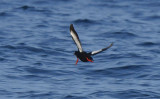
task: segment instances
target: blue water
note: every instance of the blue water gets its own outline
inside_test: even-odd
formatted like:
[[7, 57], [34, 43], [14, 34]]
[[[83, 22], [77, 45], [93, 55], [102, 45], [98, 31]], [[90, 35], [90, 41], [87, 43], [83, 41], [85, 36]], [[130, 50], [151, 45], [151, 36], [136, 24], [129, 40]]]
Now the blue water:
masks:
[[[1, 0], [0, 3], [0, 99], [160, 99], [160, 9], [160, 0], [22, 0]], [[76, 58], [73, 54], [77, 49], [70, 35], [69, 29], [70, 23], [74, 24], [75, 28], [79, 35], [84, 49], [87, 51], [97, 50], [107, 46], [112, 42], [115, 44], [108, 50], [100, 54], [93, 56], [95, 62], [91, 63], [79, 62], [77, 66], [75, 66]]]

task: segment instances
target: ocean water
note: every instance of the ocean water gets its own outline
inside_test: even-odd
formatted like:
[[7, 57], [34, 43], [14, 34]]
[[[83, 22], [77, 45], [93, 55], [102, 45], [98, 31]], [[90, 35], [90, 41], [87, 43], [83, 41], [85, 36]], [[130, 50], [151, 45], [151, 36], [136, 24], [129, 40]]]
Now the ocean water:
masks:
[[[160, 0], [22, 0], [1, 0], [0, 3], [0, 99], [160, 99], [160, 9]], [[107, 46], [112, 42], [114, 42], [114, 44], [111, 48], [104, 52], [93, 56], [95, 62], [83, 62], [79, 61], [75, 66], [76, 58], [73, 54], [77, 49], [70, 35], [69, 27], [73, 23], [82, 43], [83, 49], [88, 52], [100, 49]]]

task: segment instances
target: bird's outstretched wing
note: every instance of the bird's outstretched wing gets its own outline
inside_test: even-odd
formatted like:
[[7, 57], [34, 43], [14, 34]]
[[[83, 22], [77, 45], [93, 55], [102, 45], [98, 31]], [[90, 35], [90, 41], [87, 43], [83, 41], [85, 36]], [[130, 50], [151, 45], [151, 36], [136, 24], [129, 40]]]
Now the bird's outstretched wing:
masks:
[[91, 55], [95, 55], [99, 53], [108, 49], [114, 44], [112, 43], [107, 47], [96, 51], [92, 51], [91, 54]]
[[77, 46], [77, 47], [80, 52], [84, 52], [83, 51], [80, 40], [79, 39], [78, 35], [73, 26], [73, 24], [71, 24], [70, 27], [70, 33], [72, 37], [72, 38]]

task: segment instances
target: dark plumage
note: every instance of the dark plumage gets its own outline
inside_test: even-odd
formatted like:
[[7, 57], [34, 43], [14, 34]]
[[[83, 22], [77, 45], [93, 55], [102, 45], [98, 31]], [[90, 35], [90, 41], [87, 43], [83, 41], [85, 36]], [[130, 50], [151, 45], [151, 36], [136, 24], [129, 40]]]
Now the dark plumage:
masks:
[[78, 63], [78, 59], [79, 59], [84, 62], [93, 62], [93, 58], [91, 56], [99, 53], [106, 50], [112, 46], [113, 44], [114, 43], [109, 44], [111, 45], [107, 47], [100, 50], [94, 51], [88, 53], [84, 51], [83, 51], [80, 40], [77, 33], [74, 28], [72, 23], [70, 26], [70, 32], [73, 40], [77, 46], [78, 50], [79, 51], [75, 51], [74, 55], [75, 54], [77, 58], [76, 65]]

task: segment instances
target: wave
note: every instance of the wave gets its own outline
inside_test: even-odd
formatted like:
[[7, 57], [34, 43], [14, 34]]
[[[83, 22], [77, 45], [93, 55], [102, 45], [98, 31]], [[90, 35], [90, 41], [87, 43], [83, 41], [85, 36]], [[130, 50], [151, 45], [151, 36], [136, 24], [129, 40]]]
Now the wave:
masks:
[[55, 48], [54, 49], [48, 48], [41, 48], [44, 46], [40, 47], [36, 47], [24, 45], [16, 45], [18, 46], [14, 45], [3, 45], [5, 46], [0, 46], [2, 50], [3, 49], [15, 52], [17, 52], [25, 54], [28, 52], [37, 53], [37, 54], [40, 53], [44, 53], [48, 55], [57, 55], [61, 54], [62, 55], [67, 55], [63, 52], [64, 50], [65, 49]]
[[12, 18], [16, 16], [12, 13], [8, 11], [2, 11], [4, 12], [0, 12], [0, 18], [4, 18], [3, 19], [7, 18], [11, 18], [12, 16]]
[[22, 6], [17, 8], [17, 9], [25, 11], [30, 11], [37, 12], [41, 12], [47, 15], [49, 15], [53, 12], [52, 11], [46, 8], [39, 8], [34, 6], [24, 5]]
[[127, 90], [114, 91], [110, 92], [112, 91], [97, 91], [90, 94], [93, 98], [93, 96], [96, 97], [108, 97], [110, 99], [110, 98], [113, 99], [117, 98], [120, 99], [127, 99], [125, 98], [130, 99], [146, 99], [144, 98], [151, 99], [158, 99], [160, 96], [159, 94], [151, 91], [142, 90], [134, 89], [129, 89]]
[[137, 44], [138, 46], [149, 47], [153, 46], [160, 45], [160, 44], [152, 42], [144, 42]]
[[[108, 38], [124, 39], [132, 39], [137, 37], [139, 36], [135, 34], [135, 33], [123, 31], [118, 31], [120, 32], [105, 32], [100, 35]], [[97, 34], [97, 36], [98, 36], [98, 35]]]
[[36, 8], [31, 6], [25, 5], [18, 8], [24, 10], [34, 9]]
[[25, 52], [26, 51], [37, 52], [37, 53], [41, 52], [45, 52], [45, 50], [41, 48], [39, 48], [28, 46], [19, 46], [9, 45], [5, 45], [0, 47], [3, 48], [11, 50], [23, 50]]
[[116, 37], [119, 38], [123, 38], [128, 39], [126, 38], [131, 39], [129, 38], [137, 37], [137, 35], [133, 33], [129, 32], [115, 32], [111, 33]]
[[5, 12], [0, 12], [0, 16], [6, 16], [9, 15]]
[[[138, 73], [140, 74], [135, 73], [141, 71], [145, 72], [145, 69], [149, 66], [147, 65], [127, 65], [123, 66], [110, 68], [104, 68], [106, 69], [102, 68], [104, 69], [89, 70], [83, 73], [86, 75], [94, 76], [95, 78], [96, 79], [101, 77], [104, 78], [102, 77], [107, 77], [122, 78], [137, 78], [142, 74]], [[145, 76], [147, 77], [150, 75]]]
[[43, 99], [43, 98], [47, 99], [51, 97], [54, 97], [52, 96], [56, 93], [49, 91], [48, 92], [42, 91], [43, 92], [39, 91], [28, 91], [24, 90], [26, 91], [20, 91], [22, 92], [18, 91], [14, 93], [17, 94], [18, 98], [36, 98]]
[[160, 96], [159, 94], [151, 91], [140, 90], [132, 89], [128, 89], [130, 90], [126, 90], [122, 91], [124, 90], [120, 91], [117, 91], [113, 93], [110, 94], [111, 96], [123, 99], [127, 98], [128, 99], [132, 98], [137, 99], [147, 99], [145, 98], [150, 99], [158, 99]]
[[81, 96], [68, 95], [63, 98], [64, 99], [89, 99], [87, 97]]
[[75, 23], [80, 23], [78, 24], [83, 23], [89, 23], [87, 24], [98, 23], [96, 21], [88, 19], [79, 19], [72, 21]]

